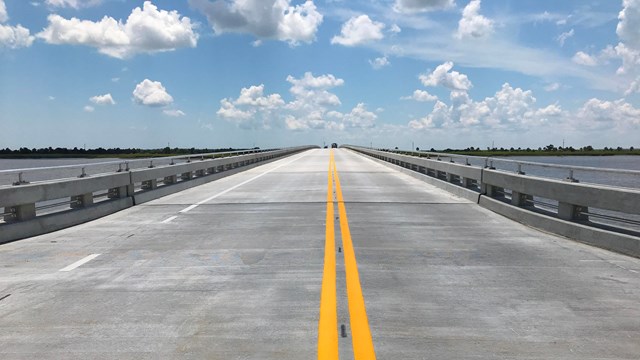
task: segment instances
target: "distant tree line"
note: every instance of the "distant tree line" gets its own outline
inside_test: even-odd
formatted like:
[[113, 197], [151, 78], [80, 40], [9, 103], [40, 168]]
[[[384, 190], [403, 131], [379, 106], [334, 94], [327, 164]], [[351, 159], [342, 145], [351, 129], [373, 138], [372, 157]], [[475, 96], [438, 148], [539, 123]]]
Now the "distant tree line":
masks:
[[[488, 147], [485, 149], [488, 151], [517, 152], [523, 151], [524, 152], [540, 151], [551, 152], [557, 151], [568, 152], [585, 152], [597, 150], [590, 145], [585, 146], [577, 149], [571, 146], [565, 147], [560, 146], [558, 147], [552, 144], [543, 147], [539, 147], [536, 149], [528, 148], [524, 148], [524, 149], [520, 147], [516, 148], [512, 147], [508, 148], [500, 147], [501, 148], [493, 147], [494, 148]], [[620, 151], [629, 150], [633, 151], [635, 147], [631, 147], [628, 149], [618, 146], [617, 148], [609, 147], [605, 147], [601, 150], [610, 151]], [[444, 150], [445, 152], [458, 151], [467, 151], [465, 152], [481, 151], [479, 147], [470, 147], [462, 150], [452, 149], [448, 149]]]
[[226, 152], [247, 149], [219, 148], [214, 149], [206, 148], [172, 148], [168, 147], [155, 149], [125, 148], [108, 148], [106, 149], [101, 147], [92, 149], [87, 149], [75, 147], [73, 148], [50, 147], [46, 148], [32, 148], [22, 147], [18, 149], [9, 149], [11, 148], [0, 149], [0, 155], [42, 155], [46, 156], [59, 155], [65, 156], [76, 155], [89, 155], [93, 156], [100, 155], [115, 155], [146, 154], [183, 155], [205, 153]]
[[[560, 146], [558, 147], [552, 144], [543, 147], [533, 148], [522, 148], [520, 147], [516, 148], [512, 147], [508, 148], [500, 147], [501, 148], [493, 147], [487, 147], [485, 151], [477, 147], [470, 147], [463, 149], [453, 149], [449, 148], [442, 150], [437, 150], [432, 148], [428, 151], [435, 152], [463, 152], [467, 153], [492, 151], [493, 152], [588, 152], [601, 150], [608, 151], [633, 151], [635, 150], [633, 146], [627, 149], [619, 146], [615, 148], [613, 147], [605, 147], [602, 149], [596, 149], [590, 145], [578, 148], [575, 148], [571, 146], [565, 147]], [[420, 148], [416, 148], [416, 151], [420, 151]]]

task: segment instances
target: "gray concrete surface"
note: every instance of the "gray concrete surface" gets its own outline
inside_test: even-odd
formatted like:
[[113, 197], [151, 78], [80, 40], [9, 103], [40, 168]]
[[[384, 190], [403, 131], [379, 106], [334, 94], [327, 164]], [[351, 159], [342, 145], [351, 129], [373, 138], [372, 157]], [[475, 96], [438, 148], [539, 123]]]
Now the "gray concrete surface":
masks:
[[[168, 196], [72, 228], [0, 246], [0, 359], [60, 358], [73, 359], [314, 359], [316, 352], [317, 327], [324, 248], [328, 150], [312, 150]], [[344, 149], [335, 151], [377, 359], [639, 359], [640, 348], [640, 260], [602, 250], [528, 228], [411, 177]], [[338, 272], [338, 323], [349, 326], [342, 278]], [[58, 271], [92, 254], [100, 256], [70, 271]], [[349, 358], [350, 338], [340, 338], [341, 359]], [[343, 270], [342, 257], [338, 253], [338, 270]]]
[[[609, 250], [640, 258], [640, 239], [637, 228], [624, 220], [617, 221], [599, 218], [597, 214], [612, 216], [632, 221], [637, 220], [640, 213], [640, 190], [557, 180], [463, 165], [358, 147], [349, 147], [353, 150], [363, 154], [391, 168], [454, 194], [475, 202], [482, 206], [509, 218], [535, 228]], [[558, 202], [557, 211], [550, 212], [548, 207], [541, 212], [540, 208], [531, 206], [526, 199], [535, 197]], [[480, 193], [449, 181], [455, 177], [465, 178], [475, 180], [479, 185]], [[427, 174], [435, 171], [446, 172], [447, 181]], [[511, 192], [509, 204], [505, 200], [502, 192], [508, 188]], [[591, 215], [583, 212], [595, 208], [595, 212]], [[595, 217], [596, 221], [591, 223], [591, 217]]]

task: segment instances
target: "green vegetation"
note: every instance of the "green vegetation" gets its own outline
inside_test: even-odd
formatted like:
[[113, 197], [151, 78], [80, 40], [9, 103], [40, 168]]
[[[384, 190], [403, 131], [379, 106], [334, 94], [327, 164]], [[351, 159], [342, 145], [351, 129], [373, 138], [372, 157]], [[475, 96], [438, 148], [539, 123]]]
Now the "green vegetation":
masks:
[[216, 153], [246, 150], [248, 149], [218, 148], [220, 149], [174, 148], [167, 147], [159, 149], [119, 148], [113, 148], [105, 149], [101, 147], [94, 149], [86, 149], [74, 147], [73, 149], [63, 148], [50, 148], [31, 149], [24, 147], [19, 149], [13, 150], [8, 148], [0, 149], [0, 158], [10, 159], [17, 158], [118, 158], [129, 159], [155, 157], [177, 156], [206, 153]]
[[[619, 147], [615, 148], [606, 147], [602, 149], [594, 149], [591, 145], [576, 149], [572, 147], [556, 147], [553, 145], [549, 145], [535, 149], [529, 148], [489, 148], [483, 149], [471, 147], [464, 149], [449, 149], [439, 150], [433, 149], [423, 151], [447, 153], [462, 155], [479, 156], [485, 157], [494, 156], [585, 156], [602, 156], [625, 155], [640, 155], [640, 149], [635, 149], [634, 147], [626, 148]], [[415, 151], [420, 151], [418, 147]]]

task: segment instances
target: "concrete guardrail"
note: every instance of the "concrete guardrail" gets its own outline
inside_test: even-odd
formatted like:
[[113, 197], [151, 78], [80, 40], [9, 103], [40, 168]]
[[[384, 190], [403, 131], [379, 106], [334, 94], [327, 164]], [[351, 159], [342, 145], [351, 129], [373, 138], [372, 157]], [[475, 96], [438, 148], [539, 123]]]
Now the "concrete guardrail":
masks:
[[[640, 258], [640, 232], [624, 227], [619, 227], [590, 222], [590, 216], [596, 216], [589, 211], [593, 208], [616, 212], [624, 217], [637, 218], [640, 213], [640, 191], [633, 189], [580, 183], [571, 178], [564, 180], [559, 180], [526, 175], [520, 171], [508, 172], [488, 167], [473, 166], [468, 163], [456, 163], [452, 161], [442, 161], [436, 154], [435, 158], [418, 157], [354, 146], [344, 146], [354, 151], [367, 155], [384, 163], [396, 165], [401, 171], [448, 191], [458, 196], [463, 197], [497, 213], [530, 226], [554, 233], [585, 243]], [[554, 213], [535, 206], [534, 196], [557, 201], [557, 209]]]
[[0, 186], [0, 207], [4, 222], [0, 222], [0, 243], [3, 243], [58, 230], [92, 220], [157, 198], [234, 174], [288, 155], [315, 148], [311, 146], [298, 147], [266, 151], [213, 159], [189, 160], [185, 163], [155, 167], [152, 160], [148, 168], [127, 170], [111, 173], [31, 183], [19, 182], [12, 186]]

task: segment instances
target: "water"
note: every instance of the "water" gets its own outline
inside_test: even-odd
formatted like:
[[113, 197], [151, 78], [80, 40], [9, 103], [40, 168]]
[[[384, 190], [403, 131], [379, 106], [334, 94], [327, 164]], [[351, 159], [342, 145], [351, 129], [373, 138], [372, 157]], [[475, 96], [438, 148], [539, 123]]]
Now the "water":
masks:
[[[619, 156], [560, 156], [556, 157], [550, 156], [539, 157], [531, 156], [520, 156], [505, 158], [508, 160], [540, 163], [571, 166], [616, 169], [637, 171], [638, 173], [633, 174], [586, 170], [572, 169], [573, 173], [572, 175], [568, 169], [543, 167], [534, 165], [521, 165], [521, 170], [530, 175], [560, 179], [565, 179], [571, 176], [582, 183], [589, 183], [631, 188], [640, 188], [640, 156], [626, 155]], [[503, 167], [510, 170], [517, 169], [517, 164], [510, 163], [509, 166], [505, 163]]]

